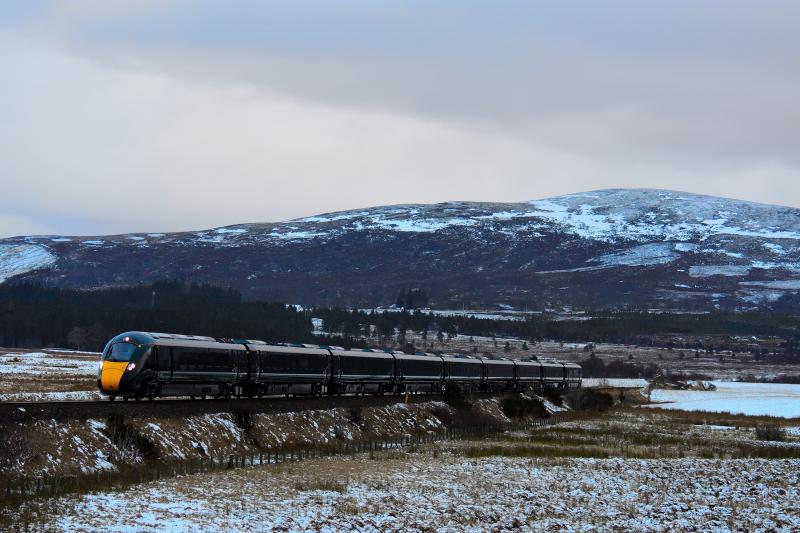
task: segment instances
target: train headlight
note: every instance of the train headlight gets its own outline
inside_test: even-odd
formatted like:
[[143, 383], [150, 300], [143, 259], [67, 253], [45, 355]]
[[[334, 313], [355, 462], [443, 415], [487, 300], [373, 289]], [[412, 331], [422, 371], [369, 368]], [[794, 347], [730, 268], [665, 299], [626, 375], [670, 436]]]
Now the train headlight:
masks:
[[127, 365], [127, 369], [128, 371], [132, 371], [136, 368], [136, 364], [132, 362]]

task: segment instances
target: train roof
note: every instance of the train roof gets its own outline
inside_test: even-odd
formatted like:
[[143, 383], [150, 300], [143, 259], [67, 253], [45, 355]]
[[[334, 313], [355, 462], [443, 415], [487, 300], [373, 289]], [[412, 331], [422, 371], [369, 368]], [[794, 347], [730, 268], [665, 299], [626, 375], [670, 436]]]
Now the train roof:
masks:
[[239, 344], [234, 343], [222, 342], [211, 337], [190, 335], [149, 332], [130, 331], [118, 335], [109, 340], [109, 344], [117, 342], [131, 342], [137, 344], [153, 344], [163, 346], [168, 346], [218, 349], [245, 350], [244, 346]]
[[441, 357], [449, 361], [456, 361], [468, 363], [482, 363], [482, 359], [475, 357], [466, 355], [458, 354], [442, 354]]
[[141, 333], [155, 339], [161, 340], [165, 339], [186, 341], [207, 342], [217, 342], [216, 338], [205, 336], [178, 334], [151, 332], [130, 332], [133, 333]]
[[404, 352], [394, 353], [395, 358], [403, 360], [434, 360], [438, 359], [440, 363], [441, 361], [442, 355], [432, 354], [405, 354]]
[[265, 344], [263, 345], [255, 345], [251, 347], [251, 351], [258, 353], [272, 353], [295, 354], [299, 355], [304, 354], [311, 354], [318, 355], [329, 354], [328, 350], [318, 346], [306, 347], [302, 345], [276, 344]]
[[509, 359], [503, 358], [499, 358], [493, 359], [483, 358], [483, 362], [484, 361], [488, 364], [510, 365], [514, 365], [516, 363], [515, 362]]
[[334, 349], [330, 349], [332, 354], [347, 357], [360, 357], [380, 359], [392, 359], [393, 357], [392, 353], [381, 351], [366, 351], [356, 350]]

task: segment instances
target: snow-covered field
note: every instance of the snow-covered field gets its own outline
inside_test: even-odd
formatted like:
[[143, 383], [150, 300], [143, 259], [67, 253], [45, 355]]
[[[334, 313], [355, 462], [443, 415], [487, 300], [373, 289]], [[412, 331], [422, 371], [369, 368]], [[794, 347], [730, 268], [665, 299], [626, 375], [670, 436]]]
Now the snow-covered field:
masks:
[[95, 382], [99, 359], [99, 353], [49, 349], [44, 351], [27, 352], [7, 350], [0, 351], [0, 401], [38, 401], [61, 400], [85, 400], [98, 398]]
[[582, 387], [605, 387], [628, 388], [643, 388], [648, 385], [648, 381], [645, 379], [611, 378], [583, 378], [582, 383]]
[[97, 372], [99, 360], [99, 354], [88, 352], [71, 352], [59, 349], [56, 353], [33, 352], [23, 353], [10, 353], [0, 354], [0, 374], [33, 374], [37, 375], [58, 374], [91, 375]]
[[[385, 451], [192, 475], [135, 485], [125, 490], [27, 500], [15, 508], [0, 508], [0, 530], [129, 531], [329, 531], [348, 530], [373, 531], [630, 530], [794, 531], [800, 529], [800, 434], [793, 424], [783, 442], [758, 441], [753, 420], [736, 416], [630, 409], [548, 426], [511, 431], [483, 439], [447, 441]], [[91, 431], [82, 441], [107, 439], [100, 420], [88, 420]], [[161, 422], [152, 431], [178, 436], [171, 446], [181, 448], [179, 432]], [[108, 455], [89, 452], [82, 453], [95, 471]], [[227, 434], [231, 434], [230, 417], [213, 422]]]
[[104, 493], [58, 498], [27, 514], [27, 518], [41, 530], [86, 531], [340, 531], [414, 531], [587, 530], [591, 529], [645, 531], [688, 530], [797, 530], [800, 526], [800, 460], [728, 460], [674, 459], [670, 460], [590, 459], [558, 460], [490, 457], [472, 460], [455, 455], [395, 454], [370, 460], [365, 455], [352, 461], [330, 460], [192, 476], [145, 484], [122, 493]]
[[652, 402], [670, 402], [648, 405], [648, 407], [694, 411], [719, 412], [728, 412], [736, 414], [773, 416], [789, 418], [800, 417], [800, 385], [792, 384], [769, 384], [729, 382], [713, 381], [717, 388], [713, 391], [679, 390], [652, 390], [651, 397]]

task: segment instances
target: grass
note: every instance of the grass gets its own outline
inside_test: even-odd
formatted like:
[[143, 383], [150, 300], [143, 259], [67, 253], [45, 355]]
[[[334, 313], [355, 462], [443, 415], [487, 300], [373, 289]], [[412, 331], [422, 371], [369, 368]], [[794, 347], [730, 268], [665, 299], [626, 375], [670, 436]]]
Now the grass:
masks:
[[591, 458], [605, 458], [609, 457], [608, 452], [600, 448], [593, 446], [574, 446], [564, 447], [525, 445], [505, 446], [496, 445], [492, 446], [472, 446], [465, 448], [462, 452], [465, 457], [470, 458], [478, 458], [494, 456], [513, 457], [534, 457], [538, 458], [545, 457], [572, 458], [574, 457]]
[[782, 427], [775, 425], [758, 425], [755, 429], [755, 434], [757, 439], [765, 441], [783, 441], [786, 437], [786, 431]]
[[347, 491], [348, 484], [348, 480], [341, 480], [333, 478], [305, 478], [295, 482], [294, 489], [302, 492], [311, 491], [322, 491], [343, 493]]
[[[493, 436], [464, 445], [453, 445], [452, 451], [470, 458], [494, 456], [516, 457], [565, 458], [579, 457], [602, 458], [616, 457], [646, 459], [678, 458], [733, 459], [755, 458], [774, 459], [800, 458], [800, 446], [773, 443], [764, 440], [756, 441], [756, 433], [752, 428], [759, 428], [768, 417], [748, 417], [725, 414], [714, 414], [710, 417], [701, 414], [676, 411], [654, 412], [621, 408], [605, 417], [558, 425], [521, 434]], [[715, 426], [728, 426], [721, 429]]]

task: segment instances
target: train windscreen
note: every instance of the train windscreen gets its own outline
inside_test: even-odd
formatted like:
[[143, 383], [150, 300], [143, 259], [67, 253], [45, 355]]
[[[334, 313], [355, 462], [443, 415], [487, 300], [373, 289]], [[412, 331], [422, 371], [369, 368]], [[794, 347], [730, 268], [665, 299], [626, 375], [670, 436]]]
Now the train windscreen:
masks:
[[106, 357], [106, 360], [112, 362], [128, 362], [134, 354], [136, 349], [136, 345], [125, 342], [119, 342], [112, 345]]

